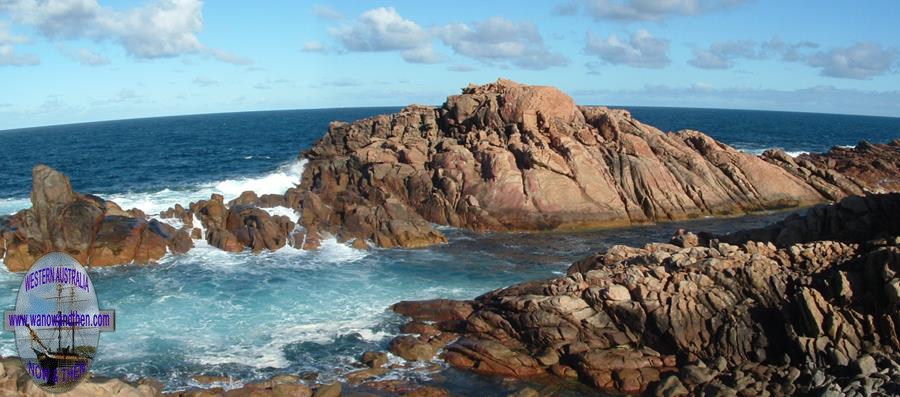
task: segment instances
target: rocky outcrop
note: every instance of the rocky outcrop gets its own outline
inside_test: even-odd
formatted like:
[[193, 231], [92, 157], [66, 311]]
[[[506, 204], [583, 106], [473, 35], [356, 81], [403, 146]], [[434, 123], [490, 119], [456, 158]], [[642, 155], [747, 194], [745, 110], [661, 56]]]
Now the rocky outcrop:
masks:
[[440, 224], [476, 230], [540, 230], [619, 225], [735, 213], [812, 204], [863, 192], [854, 180], [828, 174], [813, 180], [793, 169], [736, 150], [694, 130], [667, 134], [634, 119], [627, 111], [600, 107], [577, 107], [569, 96], [552, 87], [528, 86], [500, 79], [495, 83], [465, 88], [461, 95], [450, 96], [441, 107], [410, 106], [395, 114], [378, 116], [349, 123], [333, 122], [325, 136], [301, 156], [309, 160], [300, 185], [286, 194], [286, 202], [302, 212], [302, 226], [312, 235], [333, 234], [340, 240], [367, 240], [384, 247], [416, 247], [443, 242], [446, 238], [430, 224]]
[[[732, 239], [734, 243], [681, 231], [672, 242], [679, 244], [652, 243], [642, 247], [617, 246], [573, 264], [565, 277], [524, 283], [487, 293], [471, 302], [405, 303], [399, 307], [417, 321], [429, 320], [437, 330], [428, 337], [437, 339], [443, 331], [460, 338], [444, 348], [443, 358], [452, 365], [485, 374], [520, 377], [550, 374], [579, 380], [597, 388], [627, 392], [653, 392], [659, 395], [713, 394], [718, 395], [763, 395], [820, 394], [830, 390], [852, 395], [893, 394], [900, 391], [900, 345], [897, 326], [900, 313], [900, 214], [900, 194], [845, 198], [840, 204], [811, 208], [805, 216], [791, 218], [773, 227], [783, 231], [787, 225], [808, 225], [789, 241], [778, 241], [779, 233], [769, 233], [770, 240]], [[454, 313], [461, 322], [446, 322], [439, 313]], [[866, 234], [843, 234], [840, 230], [864, 230]]]
[[804, 215], [794, 214], [774, 224], [758, 229], [742, 230], [722, 236], [714, 236], [702, 233], [699, 237], [700, 241], [716, 240], [733, 244], [742, 244], [748, 241], [772, 242], [779, 247], [787, 247], [795, 244], [823, 240], [835, 240], [856, 243], [862, 243], [873, 239], [890, 237], [900, 235], [900, 193], [891, 193], [862, 196], [849, 196], [832, 205], [820, 205], [808, 209]]
[[40, 256], [53, 251], [67, 252], [86, 266], [101, 266], [126, 263], [149, 263], [157, 260], [168, 252], [182, 253], [194, 246], [187, 231], [179, 230], [155, 220], [147, 220], [145, 214], [135, 209], [124, 211], [116, 203], [91, 195], [85, 195], [74, 192], [67, 177], [45, 165], [38, 165], [33, 168], [32, 207], [15, 214], [0, 227], [5, 250], [2, 260], [10, 271], [26, 271]]
[[825, 174], [838, 174], [851, 179], [856, 183], [864, 187], [866, 191], [876, 193], [895, 192], [900, 190], [900, 139], [896, 139], [886, 144], [874, 144], [864, 141], [859, 142], [855, 147], [834, 147], [825, 153], [809, 153], [798, 156], [796, 160], [798, 164], [803, 164], [804, 168], [824, 170]]
[[[254, 192], [246, 192], [226, 205], [221, 195], [213, 194], [210, 199], [191, 203], [187, 209], [178, 204], [159, 214], [159, 218], [178, 220], [173, 225], [181, 224], [178, 228], [148, 216], [137, 209], [123, 210], [114, 202], [93, 195], [74, 193], [67, 176], [42, 164], [33, 168], [32, 207], [0, 221], [0, 258], [11, 272], [27, 270], [36, 260], [48, 252], [61, 251], [68, 253], [87, 266], [103, 266], [132, 263], [145, 264], [157, 261], [169, 252], [176, 254], [186, 253], [194, 246], [193, 239], [205, 239], [212, 245], [228, 252], [238, 252], [248, 248], [255, 252], [279, 249], [292, 242], [296, 224], [285, 215], [274, 216], [259, 207], [282, 206], [286, 204], [284, 195], [265, 195], [258, 197]], [[203, 236], [200, 227], [195, 227], [195, 218], [206, 232]]]
[[[273, 216], [256, 205], [284, 204], [283, 196], [265, 195], [260, 199], [255, 193], [247, 191], [225, 205], [223, 195], [213, 193], [209, 200], [202, 200], [190, 204], [189, 209], [177, 206], [162, 212], [160, 217], [181, 219], [183, 222], [197, 218], [205, 231], [204, 237], [210, 245], [229, 252], [239, 252], [249, 248], [256, 253], [265, 250], [277, 250], [292, 242], [295, 226], [294, 222], [284, 215]], [[274, 197], [282, 197], [281, 201]]]

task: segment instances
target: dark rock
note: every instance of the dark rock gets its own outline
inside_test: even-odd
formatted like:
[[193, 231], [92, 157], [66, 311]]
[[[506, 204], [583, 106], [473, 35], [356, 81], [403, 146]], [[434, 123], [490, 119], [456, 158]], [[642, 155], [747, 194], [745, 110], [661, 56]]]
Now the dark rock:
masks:
[[388, 358], [386, 353], [373, 351], [368, 351], [363, 354], [361, 358], [361, 362], [367, 366], [371, 368], [376, 368], [381, 367], [387, 364]]

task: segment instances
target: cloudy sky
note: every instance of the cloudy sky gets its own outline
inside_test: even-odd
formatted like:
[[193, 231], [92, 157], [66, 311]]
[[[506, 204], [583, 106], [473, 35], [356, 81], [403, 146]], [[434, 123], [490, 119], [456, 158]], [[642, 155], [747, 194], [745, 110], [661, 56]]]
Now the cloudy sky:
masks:
[[900, 116], [900, 2], [893, 1], [641, 0], [565, 0], [527, 3], [519, 1], [389, 2], [255, 2], [180, 0], [99, 1], [95, 0], [0, 0], [0, 129], [86, 121], [165, 115], [275, 109], [401, 105], [412, 103], [436, 104], [470, 82], [484, 83], [502, 76], [527, 83], [558, 86], [584, 104], [671, 106], [763, 109]]

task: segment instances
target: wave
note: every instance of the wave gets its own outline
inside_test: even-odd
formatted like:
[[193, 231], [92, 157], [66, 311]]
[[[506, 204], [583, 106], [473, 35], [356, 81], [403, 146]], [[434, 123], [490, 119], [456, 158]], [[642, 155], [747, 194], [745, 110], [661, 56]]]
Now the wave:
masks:
[[[154, 192], [127, 192], [102, 195], [98, 195], [105, 199], [114, 201], [124, 209], [137, 208], [149, 215], [157, 214], [177, 204], [181, 204], [186, 207], [189, 203], [209, 198], [211, 194], [216, 193], [222, 194], [226, 202], [238, 197], [244, 191], [255, 191], [258, 195], [269, 194], [282, 194], [299, 182], [307, 161], [302, 158], [280, 166], [273, 172], [259, 176], [224, 180], [202, 183], [194, 187], [185, 189], [173, 189], [167, 188]], [[30, 198], [2, 198], [0, 202], [0, 215], [9, 215], [31, 206]]]
[[[738, 148], [740, 151], [751, 154], [756, 155], [762, 155], [765, 151], [770, 150], [776, 149], [780, 150], [784, 150], [784, 148], [776, 147], [772, 147], [770, 148], [754, 149], [750, 149]], [[796, 157], [803, 154], [809, 154], [809, 151], [786, 151], [785, 149], [785, 153], [792, 157]]]
[[14, 214], [20, 210], [30, 207], [31, 203], [29, 198], [0, 198], [0, 215], [10, 215]]

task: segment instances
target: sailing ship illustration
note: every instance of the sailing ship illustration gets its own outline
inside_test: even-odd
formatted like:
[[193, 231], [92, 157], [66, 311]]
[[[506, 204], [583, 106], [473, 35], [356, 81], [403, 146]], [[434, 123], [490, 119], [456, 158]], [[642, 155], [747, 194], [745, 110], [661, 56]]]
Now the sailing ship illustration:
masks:
[[[97, 348], [89, 343], [76, 344], [76, 337], [85, 327], [78, 326], [76, 322], [63, 321], [56, 321], [55, 327], [34, 329], [30, 325], [26, 325], [30, 335], [31, 348], [36, 355], [42, 378], [46, 381], [45, 386], [66, 386], [79, 381], [86, 372]], [[87, 300], [75, 299], [75, 287], [57, 284], [57, 292], [55, 297], [51, 296], [46, 298], [56, 300], [57, 315], [63, 319], [76, 308], [75, 303]], [[39, 335], [39, 331], [45, 335], [50, 334], [50, 338], [42, 339]], [[56, 343], [53, 347], [54, 338]]]

